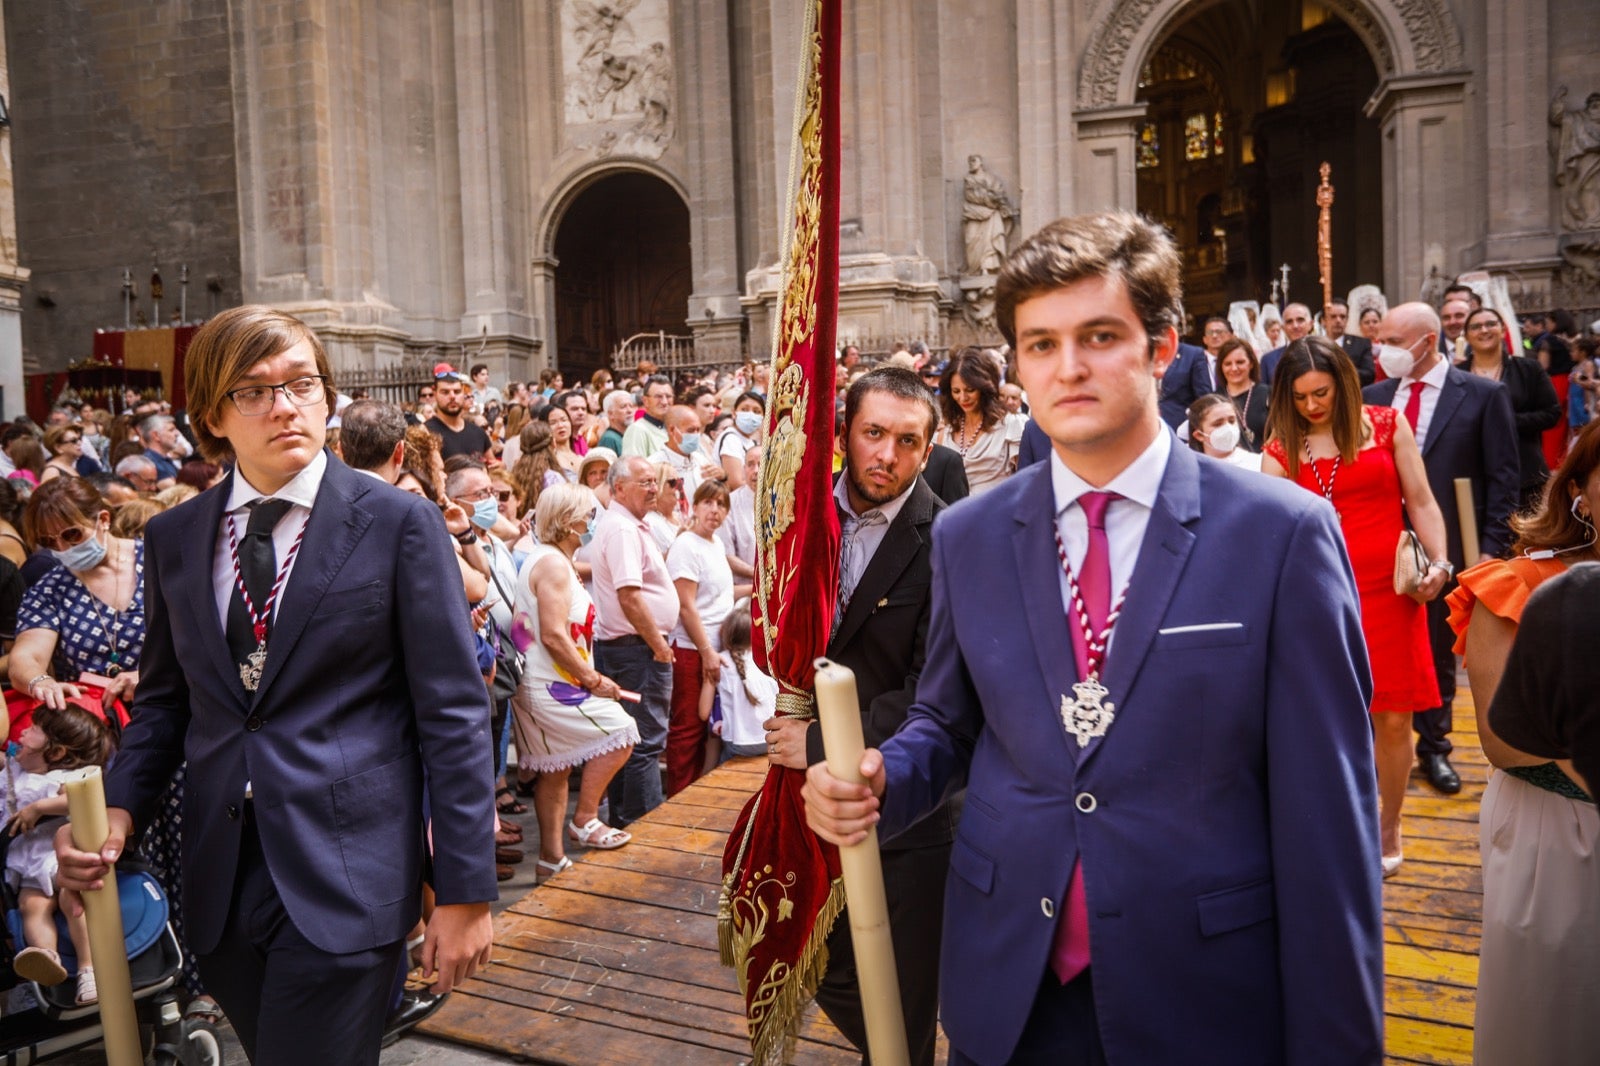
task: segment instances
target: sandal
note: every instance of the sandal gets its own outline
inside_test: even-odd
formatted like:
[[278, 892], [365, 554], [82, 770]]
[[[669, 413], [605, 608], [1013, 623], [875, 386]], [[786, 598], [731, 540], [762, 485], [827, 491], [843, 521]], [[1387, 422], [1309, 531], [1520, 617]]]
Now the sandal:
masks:
[[96, 1003], [98, 999], [95, 975], [92, 966], [80, 970], [77, 976], [75, 1003], [80, 1006]]
[[525, 781], [519, 778], [515, 787], [516, 795], [523, 798], [533, 798], [535, 794], [535, 788], [538, 780], [537, 776]]
[[[215, 1026], [223, 1016], [223, 1012], [215, 1000], [208, 995], [203, 994], [194, 997], [184, 1011], [184, 1019], [189, 1020], [202, 1021]], [[416, 943], [420, 946], [420, 937]], [[407, 946], [411, 947], [409, 940]]]
[[536, 860], [536, 884], [542, 884], [550, 878], [570, 868], [574, 865], [570, 857], [564, 856], [557, 862], [552, 863], [542, 859]]
[[52, 987], [65, 981], [68, 975], [61, 963], [58, 953], [54, 950], [30, 946], [17, 953], [13, 963], [13, 971], [20, 977], [46, 987]]
[[631, 839], [631, 834], [608, 826], [596, 817], [580, 828], [574, 821], [567, 825], [567, 835], [573, 842], [599, 850], [612, 850], [627, 844]]
[[[528, 812], [528, 807], [519, 801], [515, 792], [508, 786], [503, 786], [495, 791], [498, 812], [502, 814], [520, 815]], [[502, 795], [505, 799], [501, 800]]]
[[497, 847], [495, 853], [496, 864], [515, 865], [521, 863], [525, 856], [522, 849], [506, 847]]

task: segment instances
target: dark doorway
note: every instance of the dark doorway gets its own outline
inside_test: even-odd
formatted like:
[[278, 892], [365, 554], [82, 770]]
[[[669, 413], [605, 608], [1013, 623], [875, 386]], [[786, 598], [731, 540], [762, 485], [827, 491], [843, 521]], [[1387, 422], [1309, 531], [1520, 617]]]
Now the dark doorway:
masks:
[[1318, 3], [1263, 4], [1255, 0], [1223, 0], [1176, 24], [1151, 55], [1142, 71], [1138, 99], [1147, 105], [1135, 159], [1139, 210], [1167, 224], [1182, 245], [1185, 259], [1185, 302], [1192, 325], [1240, 300], [1268, 301], [1282, 265], [1290, 267], [1288, 299], [1321, 311], [1322, 288], [1318, 279], [1316, 194], [1321, 162], [1329, 162], [1336, 199], [1332, 208], [1333, 292], [1342, 297], [1359, 284], [1383, 284], [1383, 225], [1380, 129], [1362, 110], [1379, 81], [1373, 61], [1353, 29]]
[[604, 177], [583, 190], [571, 203], [560, 222], [555, 242], [556, 338], [559, 364], [569, 382], [609, 364], [611, 353], [622, 340], [644, 330], [687, 336], [687, 306], [692, 286], [689, 211], [670, 185], [653, 176], [629, 172]]

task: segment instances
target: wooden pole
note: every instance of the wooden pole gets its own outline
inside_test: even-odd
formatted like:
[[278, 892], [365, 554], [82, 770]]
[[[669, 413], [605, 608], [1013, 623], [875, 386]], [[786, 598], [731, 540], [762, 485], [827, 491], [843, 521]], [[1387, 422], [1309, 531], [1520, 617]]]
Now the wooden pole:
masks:
[[[129, 969], [114, 865], [104, 879], [103, 889], [82, 892], [97, 986], [107, 1066], [142, 1066], [143, 1060]], [[74, 846], [84, 852], [98, 852], [109, 834], [101, 768], [92, 766], [68, 773], [64, 781]]]
[[1468, 567], [1475, 565], [1480, 561], [1479, 539], [1471, 478], [1455, 478], [1454, 483], [1462, 539], [1464, 563]]
[[1319, 169], [1321, 180], [1315, 199], [1319, 207], [1318, 234], [1318, 255], [1320, 279], [1323, 287], [1323, 304], [1324, 310], [1333, 299], [1332, 250], [1331, 237], [1331, 209], [1334, 199], [1334, 190], [1329, 181], [1332, 166], [1324, 160]]
[[[888, 916], [876, 827], [857, 845], [839, 848], [860, 993], [871, 1061], [878, 1066], [908, 1066], [909, 1056]], [[821, 657], [816, 660], [815, 689], [829, 772], [840, 780], [865, 784], [858, 768], [865, 748], [854, 671]]]

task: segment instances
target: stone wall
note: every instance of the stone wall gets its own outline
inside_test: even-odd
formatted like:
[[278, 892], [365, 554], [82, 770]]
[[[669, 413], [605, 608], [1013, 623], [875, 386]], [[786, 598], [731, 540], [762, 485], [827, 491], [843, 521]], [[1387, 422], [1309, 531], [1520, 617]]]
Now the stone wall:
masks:
[[90, 354], [94, 328], [122, 326], [121, 270], [131, 267], [146, 316], [151, 314], [148, 286], [153, 262], [160, 266], [166, 291], [161, 317], [177, 310], [179, 265], [189, 266], [188, 310], [191, 318], [240, 302], [239, 224], [226, 0], [129, 4], [120, 0], [76, 0], [72, 4], [5, 0], [5, 26], [11, 89], [7, 97], [14, 125], [7, 136], [15, 169], [19, 258], [33, 273], [23, 304], [23, 344], [27, 357], [44, 370], [63, 367]]

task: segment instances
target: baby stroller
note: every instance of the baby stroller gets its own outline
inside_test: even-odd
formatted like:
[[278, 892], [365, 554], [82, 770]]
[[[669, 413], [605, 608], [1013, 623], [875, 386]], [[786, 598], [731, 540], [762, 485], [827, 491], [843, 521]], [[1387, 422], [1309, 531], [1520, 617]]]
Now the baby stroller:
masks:
[[[213, 1024], [203, 1018], [183, 1019], [175, 989], [183, 961], [180, 947], [168, 921], [167, 898], [156, 881], [136, 858], [126, 855], [118, 863], [117, 880], [131, 980], [146, 1062], [154, 1066], [221, 1066], [223, 1053]], [[33, 997], [33, 1009], [9, 1010], [0, 1019], [0, 1064], [26, 1066], [90, 1045], [102, 1038], [98, 1004], [76, 1005], [75, 996], [76, 960], [63, 916], [57, 912], [58, 950], [70, 978], [57, 986], [45, 987], [17, 977], [11, 968], [14, 955], [23, 945], [17, 896], [11, 885], [0, 878], [0, 894], [8, 936], [0, 947], [0, 998], [15, 1007], [23, 989]], [[0, 829], [0, 871], [12, 837]], [[46, 819], [39, 824], [63, 824], [65, 819]]]

